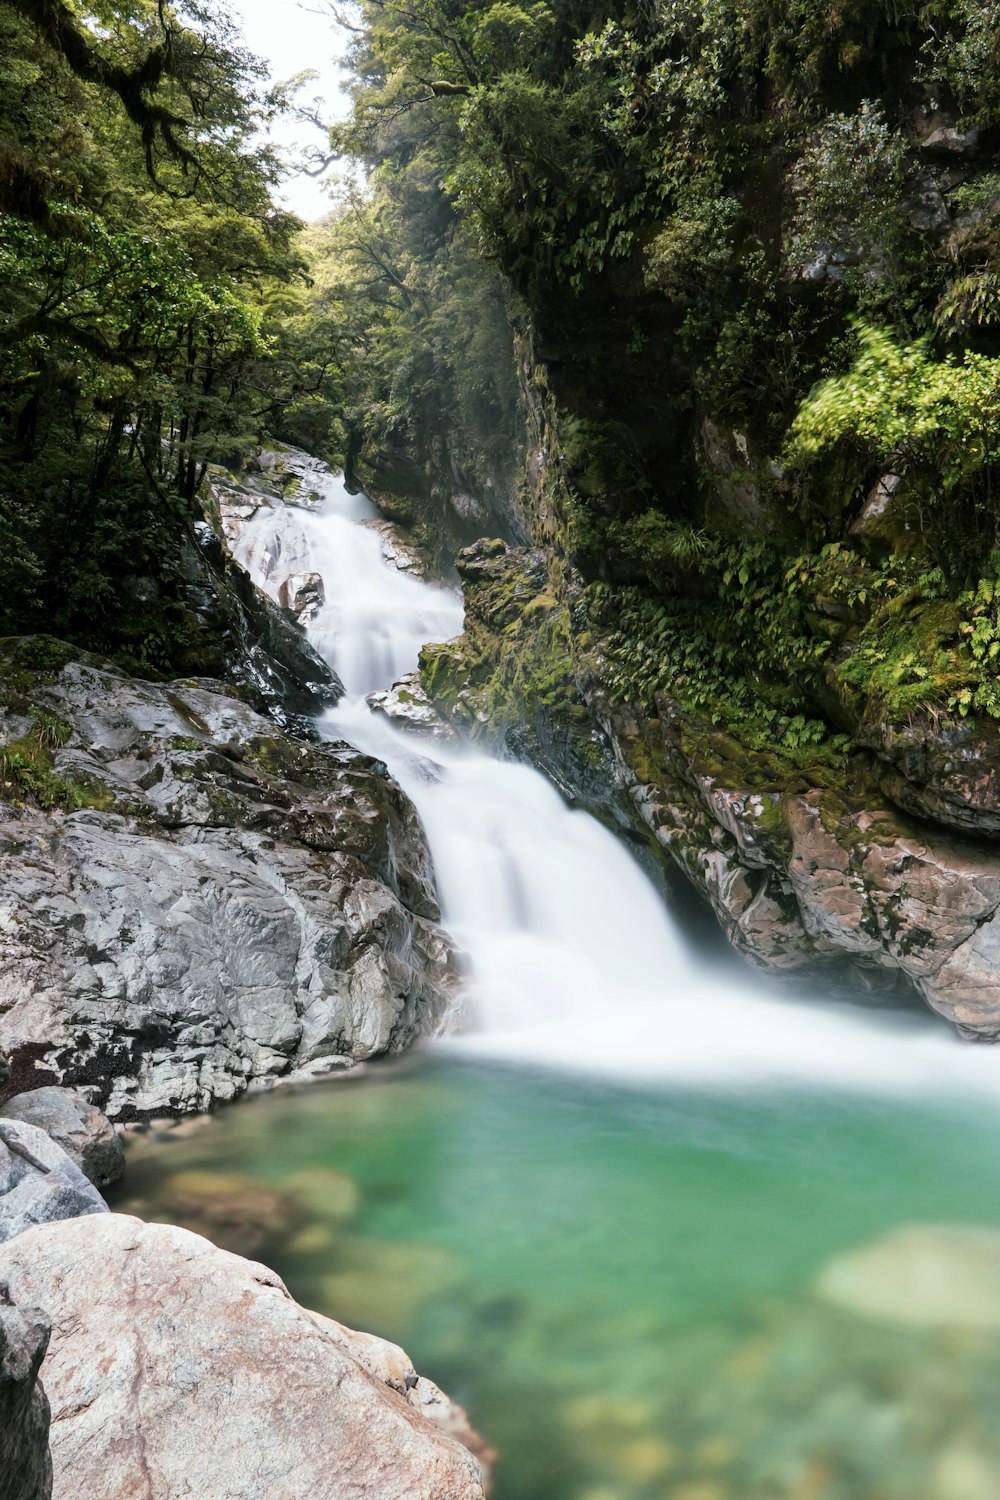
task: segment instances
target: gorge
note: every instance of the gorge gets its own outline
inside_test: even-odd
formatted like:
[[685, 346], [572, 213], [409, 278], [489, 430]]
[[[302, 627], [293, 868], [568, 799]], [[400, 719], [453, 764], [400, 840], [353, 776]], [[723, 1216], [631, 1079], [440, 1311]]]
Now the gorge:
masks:
[[[337, 16], [346, 103], [308, 99], [310, 76], [276, 83], [217, 0], [0, 1], [0, 1500], [241, 1500], [259, 1492], [307, 1500], [993, 1500], [1000, 1484], [1000, 1211], [996, 1206], [1000, 968], [1000, 340], [1000, 55], [992, 11], [969, 0], [688, 0], [635, 7], [570, 0], [361, 0]], [[326, 212], [304, 225], [282, 197], [295, 166], [327, 184]], [[296, 119], [315, 144], [297, 164], [282, 144]]]

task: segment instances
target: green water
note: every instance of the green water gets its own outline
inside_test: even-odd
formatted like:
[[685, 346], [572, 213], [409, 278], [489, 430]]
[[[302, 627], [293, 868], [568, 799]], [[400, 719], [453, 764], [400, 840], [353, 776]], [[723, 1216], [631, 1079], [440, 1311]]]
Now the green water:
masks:
[[[413, 1058], [365, 1075], [243, 1102], [199, 1126], [136, 1138], [119, 1207], [191, 1226], [275, 1266], [300, 1301], [403, 1344], [418, 1366], [465, 1406], [499, 1454], [495, 1500], [992, 1500], [1000, 1493], [1000, 1367], [995, 1330], [935, 1312], [936, 1284], [906, 1296], [906, 1258], [899, 1274], [904, 1306], [872, 1317], [815, 1294], [816, 1279], [830, 1259], [905, 1225], [1000, 1225], [1000, 1112], [983, 1103], [825, 1096], [750, 1097], [628, 1087], [482, 1063]], [[942, 1288], [972, 1274], [945, 1231], [927, 1230]]]

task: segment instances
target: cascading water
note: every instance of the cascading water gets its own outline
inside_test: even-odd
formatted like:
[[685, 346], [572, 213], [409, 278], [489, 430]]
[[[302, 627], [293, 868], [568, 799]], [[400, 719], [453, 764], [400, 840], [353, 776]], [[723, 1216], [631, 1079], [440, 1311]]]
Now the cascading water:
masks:
[[468, 962], [464, 1035], [449, 1044], [500, 1056], [642, 1077], [672, 1077], [692, 1081], [834, 1083], [865, 1087], [995, 1086], [988, 1049], [964, 1048], [929, 1017], [867, 1013], [846, 1006], [777, 1000], [761, 992], [750, 973], [738, 981], [699, 966], [655, 892], [622, 844], [587, 814], [569, 809], [538, 772], [491, 757], [478, 748], [421, 743], [368, 709], [364, 696], [415, 670], [421, 645], [450, 638], [462, 630], [462, 604], [457, 592], [404, 575], [386, 559], [378, 533], [362, 524], [378, 515], [364, 496], [352, 496], [333, 473], [312, 465], [308, 482], [322, 496], [317, 508], [263, 507], [243, 526], [234, 551], [260, 585], [277, 598], [283, 581], [296, 573], [320, 573], [327, 598], [308, 627], [311, 641], [344, 681], [348, 697], [319, 724], [326, 738], [342, 738], [384, 761], [412, 799], [424, 823], [436, 870], [445, 923]]

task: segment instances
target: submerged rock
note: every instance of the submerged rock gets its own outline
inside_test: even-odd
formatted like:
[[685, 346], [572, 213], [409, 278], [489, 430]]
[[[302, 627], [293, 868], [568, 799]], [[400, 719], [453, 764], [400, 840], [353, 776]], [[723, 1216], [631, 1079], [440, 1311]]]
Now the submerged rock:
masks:
[[317, 746], [294, 741], [214, 682], [147, 683], [128, 678], [94, 658], [83, 658], [40, 677], [0, 683], [12, 706], [0, 721], [0, 735], [23, 733], [32, 709], [60, 727], [53, 765], [62, 787], [87, 786], [90, 806], [50, 811], [0, 802], [0, 1049], [13, 1059], [19, 1090], [50, 1082], [85, 1086], [113, 1120], [195, 1109], [324, 1058], [355, 1061], [402, 1047], [441, 1024], [455, 981], [450, 945], [441, 930], [428, 850], [414, 809], [382, 765], [342, 744]]
[[14, 1307], [5, 1282], [0, 1281], [0, 1492], [5, 1500], [50, 1500], [52, 1492], [52, 1469], [49, 1447], [50, 1407], [38, 1377], [51, 1332], [50, 1320], [38, 1307]]
[[872, 1244], [837, 1257], [824, 1268], [817, 1281], [817, 1293], [826, 1301], [855, 1314], [903, 1327], [1000, 1330], [1000, 1232], [975, 1226], [944, 1224], [907, 1226], [892, 1231]]
[[18, 1095], [0, 1110], [0, 1116], [24, 1122], [44, 1130], [67, 1154], [96, 1187], [110, 1186], [119, 1181], [126, 1170], [124, 1147], [107, 1118], [81, 1095], [73, 1091], [54, 1087], [46, 1087]]
[[55, 1328], [43, 1375], [55, 1414], [51, 1433], [55, 1500], [172, 1500], [186, 1493], [227, 1500], [280, 1495], [283, 1500], [482, 1500], [482, 1469], [470, 1449], [480, 1443], [460, 1411], [415, 1371], [402, 1350], [298, 1307], [274, 1272], [215, 1248], [190, 1232], [115, 1215], [96, 1223], [75, 1223], [39, 1229], [0, 1250], [0, 1272], [19, 1302], [42, 1301]]
[[241, 1255], [254, 1256], [278, 1252], [294, 1235], [305, 1217], [285, 1196], [250, 1177], [208, 1170], [188, 1169], [173, 1174], [165, 1180], [158, 1193], [157, 1216], [204, 1236], [217, 1246]]
[[0, 1119], [0, 1242], [10, 1240], [37, 1225], [82, 1216], [108, 1213], [107, 1206], [101, 1196], [65, 1152], [43, 1130], [22, 1121]]

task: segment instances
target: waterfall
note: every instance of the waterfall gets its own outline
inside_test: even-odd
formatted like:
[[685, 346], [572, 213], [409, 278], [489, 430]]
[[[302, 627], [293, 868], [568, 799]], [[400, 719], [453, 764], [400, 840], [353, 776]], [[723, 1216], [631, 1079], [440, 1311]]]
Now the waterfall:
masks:
[[412, 799], [425, 827], [438, 881], [444, 922], [465, 960], [467, 975], [462, 1034], [446, 1044], [509, 1059], [696, 1083], [835, 1085], [871, 1088], [996, 1087], [990, 1049], [965, 1047], [930, 1014], [874, 1012], [804, 996], [776, 999], [751, 972], [738, 976], [709, 968], [690, 952], [672, 916], [623, 844], [587, 814], [569, 809], [540, 773], [467, 745], [430, 745], [369, 711], [364, 696], [415, 670], [421, 645], [459, 634], [464, 612], [458, 591], [405, 575], [386, 559], [378, 533], [364, 524], [378, 515], [369, 500], [348, 493], [341, 478], [312, 462], [308, 482], [322, 497], [314, 509], [264, 503], [241, 529], [233, 552], [275, 599], [290, 574], [319, 573], [326, 596], [308, 626], [311, 641], [343, 679], [348, 697], [319, 722], [324, 738], [343, 739], [384, 761]]

